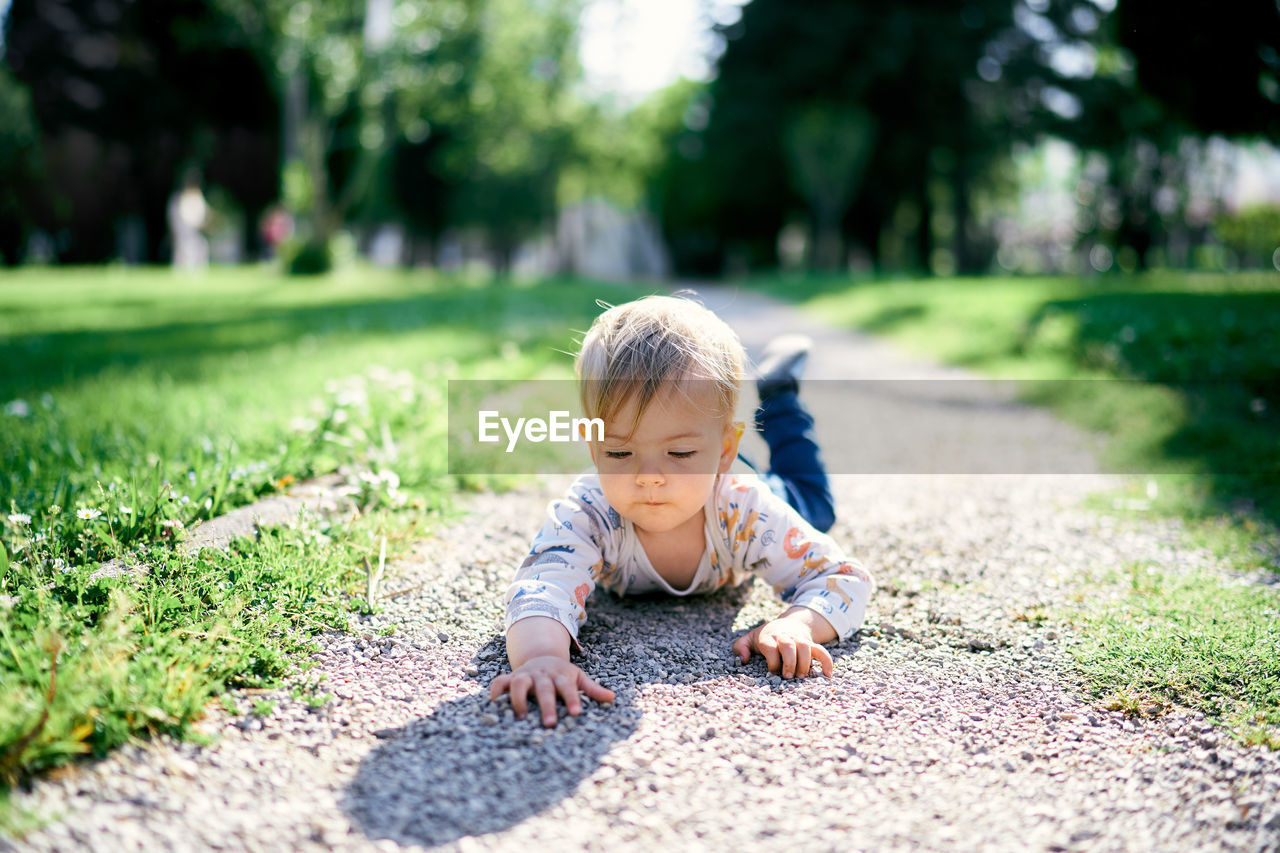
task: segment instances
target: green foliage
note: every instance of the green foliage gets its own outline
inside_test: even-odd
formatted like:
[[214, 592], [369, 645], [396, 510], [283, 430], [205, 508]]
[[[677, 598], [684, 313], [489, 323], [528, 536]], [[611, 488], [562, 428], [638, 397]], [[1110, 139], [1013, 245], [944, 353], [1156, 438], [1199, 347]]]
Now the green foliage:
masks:
[[17, 263], [22, 252], [31, 213], [26, 207], [21, 191], [37, 184], [43, 177], [38, 130], [28, 91], [12, 74], [0, 57], [0, 262]]
[[864, 110], [841, 105], [812, 103], [797, 111], [785, 130], [785, 151], [795, 184], [808, 202], [816, 236], [814, 264], [818, 269], [835, 270], [844, 265], [845, 258], [840, 237], [841, 225], [851, 198], [855, 197], [874, 143], [877, 122]]
[[[354, 16], [349, 4], [326, 0], [297, 4], [284, 0], [217, 0], [252, 39], [263, 64], [274, 72], [295, 150], [286, 151], [285, 198], [298, 217], [301, 242], [323, 247], [341, 224], [361, 213], [385, 219], [405, 213], [413, 226], [436, 232], [446, 224], [485, 229], [502, 255], [511, 253], [519, 239], [553, 219], [560, 173], [578, 157], [577, 133], [595, 126], [596, 115], [572, 91], [580, 76], [573, 43], [579, 4], [573, 0], [529, 4], [520, 0], [415, 0], [364, 4]], [[308, 272], [317, 265], [304, 263], [289, 268]]]
[[293, 241], [281, 247], [281, 256], [284, 261], [286, 270], [291, 276], [312, 276], [327, 273], [333, 268], [333, 250], [330, 242]]
[[[709, 265], [702, 253], [742, 254], [752, 266], [774, 265], [777, 233], [786, 221], [807, 216], [815, 233], [824, 234], [823, 263], [842, 253], [834, 232], [878, 256], [882, 231], [889, 229], [899, 208], [908, 202], [921, 211], [914, 225], [917, 264], [927, 267], [932, 237], [930, 184], [940, 180], [953, 188], [948, 213], [958, 220], [953, 236], [961, 270], [982, 267], [981, 253], [970, 242], [970, 196], [989, 182], [986, 176], [1007, 160], [1013, 139], [1020, 133], [1033, 135], [1032, 120], [1039, 112], [1038, 98], [1019, 91], [1038, 75], [1041, 58], [1030, 37], [1012, 23], [1012, 5], [994, 1], [948, 6], [918, 2], [883, 5], [843, 3], [833, 0], [807, 4], [802, 14], [783, 0], [755, 0], [743, 7], [742, 21], [725, 29], [727, 47], [710, 90], [711, 118], [693, 142], [672, 150], [673, 170], [687, 176], [664, 198], [664, 215], [679, 267]], [[980, 60], [1002, 56], [992, 80], [978, 76]], [[873, 129], [867, 116], [880, 120]]]
[[456, 181], [450, 209], [453, 224], [484, 227], [490, 233], [504, 266], [519, 239], [554, 221], [560, 172], [577, 157], [575, 136], [579, 123], [589, 124], [593, 114], [575, 96], [571, 87], [581, 76], [573, 46], [578, 4], [567, 0], [532, 5], [521, 0], [487, 0], [480, 18], [475, 61], [468, 67], [464, 82], [467, 110], [445, 126], [448, 134], [441, 156], [445, 169]]
[[1214, 229], [1226, 245], [1253, 258], [1255, 263], [1271, 264], [1273, 255], [1280, 247], [1280, 205], [1255, 205], [1246, 207], [1235, 213], [1221, 215], [1214, 221]]

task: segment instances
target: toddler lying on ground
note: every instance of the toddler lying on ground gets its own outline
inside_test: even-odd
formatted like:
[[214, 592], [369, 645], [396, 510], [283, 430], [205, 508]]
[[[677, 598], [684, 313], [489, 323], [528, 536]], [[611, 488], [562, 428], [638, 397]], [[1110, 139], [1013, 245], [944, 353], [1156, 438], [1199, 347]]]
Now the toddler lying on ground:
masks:
[[660, 591], [678, 596], [709, 592], [759, 576], [790, 606], [781, 615], [738, 638], [731, 647], [744, 663], [756, 652], [782, 677], [806, 677], [815, 661], [828, 676], [834, 663], [822, 643], [851, 635], [860, 627], [874, 583], [869, 573], [824, 533], [834, 522], [832, 497], [812, 433], [812, 420], [798, 400], [798, 376], [808, 347], [794, 337], [774, 341], [761, 364], [759, 425], [771, 453], [770, 470], [760, 477], [730, 474], [744, 425], [733, 421], [746, 358], [736, 334], [712, 312], [687, 298], [655, 296], [607, 309], [589, 329], [576, 360], [585, 414], [605, 421], [604, 440], [589, 443], [597, 473], [580, 477], [564, 497], [550, 503], [547, 519], [507, 593], [507, 652], [513, 672], [496, 677], [491, 686], [492, 699], [509, 691], [514, 712], [523, 719], [532, 692], [546, 726], [555, 726], [557, 695], [572, 715], [581, 713], [580, 691], [596, 701], [612, 701], [614, 695], [571, 662], [570, 649], [586, 616], [585, 604], [597, 584], [618, 594]]

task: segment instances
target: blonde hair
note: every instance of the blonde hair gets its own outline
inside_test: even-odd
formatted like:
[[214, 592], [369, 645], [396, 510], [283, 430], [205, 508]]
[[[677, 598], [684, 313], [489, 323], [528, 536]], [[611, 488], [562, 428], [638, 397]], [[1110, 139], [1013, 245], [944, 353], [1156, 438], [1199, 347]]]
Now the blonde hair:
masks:
[[638, 395], [634, 431], [642, 414], [662, 387], [672, 387], [687, 395], [691, 382], [707, 382], [715, 392], [718, 417], [729, 419], [736, 409], [746, 356], [737, 335], [723, 320], [699, 303], [678, 294], [674, 296], [650, 296], [616, 306], [598, 303], [608, 309], [596, 318], [585, 336], [575, 361], [583, 407], [588, 417], [610, 421], [634, 394]]

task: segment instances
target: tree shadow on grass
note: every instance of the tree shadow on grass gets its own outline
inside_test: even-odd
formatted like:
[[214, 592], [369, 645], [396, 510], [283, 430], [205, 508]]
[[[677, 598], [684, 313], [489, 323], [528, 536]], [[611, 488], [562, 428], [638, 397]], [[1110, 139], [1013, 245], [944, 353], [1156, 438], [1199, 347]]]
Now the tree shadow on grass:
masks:
[[[468, 696], [443, 703], [428, 716], [399, 729], [378, 733], [385, 740], [365, 757], [340, 806], [368, 838], [431, 846], [448, 843], [464, 836], [499, 832], [546, 811], [574, 794], [614, 747], [630, 739], [642, 721], [641, 695], [649, 685], [668, 684], [699, 691], [727, 677], [761, 680], [768, 673], [758, 657], [746, 666], [737, 665], [729, 649], [737, 633], [731, 627], [749, 591], [738, 588], [696, 599], [592, 597], [591, 620], [580, 635], [585, 655], [577, 661], [586, 673], [616, 692], [616, 701], [607, 707], [585, 702], [583, 714], [567, 725], [564, 712], [556, 729], [543, 729], [535, 711], [522, 721], [505, 719], [502, 705], [487, 702], [489, 677], [482, 679], [483, 688]], [[495, 636], [478, 649], [474, 659], [482, 664], [506, 658], [502, 636]], [[688, 728], [688, 738], [695, 742], [706, 728], [695, 716], [676, 724]], [[832, 647], [833, 658], [842, 654], [840, 647]]]
[[291, 307], [261, 307], [193, 306], [192, 311], [205, 313], [189, 320], [151, 325], [20, 334], [0, 340], [0, 398], [19, 397], [80, 383], [113, 368], [162, 373], [178, 381], [198, 379], [231, 354], [252, 355], [281, 346], [296, 345], [306, 339], [323, 344], [364, 335], [398, 335], [426, 331], [480, 332], [485, 337], [543, 334], [562, 325], [567, 288], [536, 287], [519, 290], [480, 288], [432, 291], [406, 296]]
[[[1132, 448], [1125, 455], [1145, 473], [1201, 472], [1210, 503], [1225, 510], [1248, 509], [1275, 525], [1280, 525], [1280, 352], [1274, 343], [1280, 334], [1280, 292], [1190, 293], [1122, 291], [1091, 294], [1088, 298], [1044, 303], [1028, 321], [1020, 349], [1025, 352], [1045, 344], [1066, 349], [1065, 355], [1081, 368], [1102, 370], [1132, 381], [1109, 383], [1105, 380], [1053, 383], [1047, 404], [1059, 403]], [[1139, 411], [1113, 404], [1115, 396], [1145, 393], [1150, 402]]]

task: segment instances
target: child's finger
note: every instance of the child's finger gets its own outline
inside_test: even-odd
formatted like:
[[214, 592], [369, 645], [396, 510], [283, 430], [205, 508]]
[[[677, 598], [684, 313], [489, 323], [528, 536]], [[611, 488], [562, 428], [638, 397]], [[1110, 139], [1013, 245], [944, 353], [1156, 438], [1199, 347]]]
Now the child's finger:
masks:
[[512, 709], [516, 717], [521, 719], [528, 713], [528, 693], [532, 685], [532, 679], [529, 675], [522, 673], [512, 674], [509, 685]]
[[567, 712], [572, 715], [578, 715], [581, 711], [581, 703], [579, 698], [576, 680], [568, 676], [558, 675], [553, 679], [556, 690], [563, 699]]
[[495, 678], [491, 683], [490, 696], [492, 702], [502, 695], [508, 688], [511, 678], [511, 674], [502, 674]]
[[789, 639], [784, 638], [779, 640], [778, 645], [781, 661], [781, 674], [783, 678], [791, 678], [796, 674], [797, 652], [794, 641]]
[[753, 630], [735, 640], [732, 645], [732, 649], [742, 662], [747, 662], [750, 658], [752, 647], [752, 641], [756, 632]]
[[557, 722], [556, 695], [556, 684], [546, 675], [537, 677], [534, 681], [534, 690], [539, 707], [544, 727], [554, 727]]
[[757, 636], [754, 643], [756, 649], [765, 659], [767, 667], [770, 672], [776, 673], [780, 671], [781, 667], [781, 660], [778, 649], [776, 639], [766, 636], [765, 637]]
[[815, 645], [812, 649], [812, 656], [819, 661], [823, 674], [827, 677], [832, 677], [834, 664], [833, 659], [827, 649], [821, 645]]
[[809, 674], [812, 662], [812, 649], [807, 643], [801, 642], [796, 643], [796, 663], [795, 676], [798, 678], [806, 678]]
[[578, 687], [590, 698], [598, 702], [614, 702], [615, 696], [613, 691], [599, 684], [593, 680], [584, 673], [580, 673], [578, 680]]

